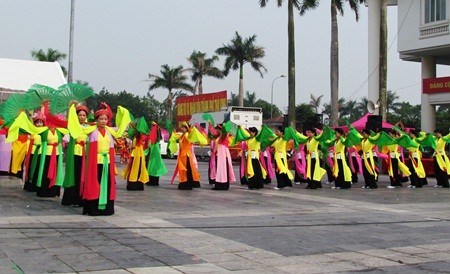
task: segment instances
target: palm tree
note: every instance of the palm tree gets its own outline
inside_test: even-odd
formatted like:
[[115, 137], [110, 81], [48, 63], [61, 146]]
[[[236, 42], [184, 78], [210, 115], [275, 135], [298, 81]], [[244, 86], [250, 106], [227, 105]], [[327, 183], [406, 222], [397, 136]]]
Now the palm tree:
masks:
[[209, 76], [214, 77], [220, 79], [224, 78], [224, 74], [221, 70], [214, 66], [214, 62], [218, 61], [218, 56], [214, 55], [210, 58], [206, 58], [206, 53], [199, 52], [194, 50], [190, 56], [187, 60], [191, 64], [192, 68], [186, 69], [193, 73], [191, 78], [195, 83], [194, 94], [203, 94], [203, 76]]
[[316, 97], [312, 94], [310, 94], [310, 99], [311, 97], [310, 104], [315, 110], [315, 113], [318, 114], [318, 110], [321, 104], [321, 100], [323, 97], [323, 95], [321, 95], [317, 97]]
[[[53, 62], [59, 62], [65, 59], [67, 56], [66, 54], [58, 51], [51, 48], [48, 48], [46, 53], [43, 49], [35, 50], [31, 50], [31, 55], [34, 59], [38, 61]], [[67, 75], [67, 71], [65, 67], [61, 65], [61, 68], [65, 76]]]
[[254, 70], [260, 73], [261, 77], [263, 77], [263, 71], [267, 73], [267, 69], [264, 66], [259, 60], [263, 58], [265, 54], [264, 48], [256, 45], [256, 35], [251, 36], [247, 38], [243, 39], [236, 30], [235, 37], [232, 39], [230, 44], [224, 45], [216, 50], [217, 54], [226, 56], [224, 74], [228, 75], [230, 69], [236, 70], [239, 69], [239, 106], [243, 106], [244, 100], [243, 75], [243, 67], [245, 63], [249, 63]]
[[[311, 8], [315, 8], [318, 4], [318, 0], [287, 0], [288, 12], [288, 119], [290, 126], [296, 126], [296, 120], [295, 87], [295, 45], [294, 22], [294, 6], [297, 10], [301, 10], [307, 7]], [[269, 0], [259, 0], [260, 7], [265, 7]], [[285, 0], [277, 0], [278, 7], [281, 7], [284, 1]]]
[[364, 97], [359, 100], [361, 101], [357, 103], [356, 110], [355, 110], [359, 115], [359, 117], [361, 117], [365, 115], [368, 111], [367, 108], [367, 104], [368, 106], [369, 101], [367, 97]]
[[245, 95], [245, 99], [244, 100], [246, 104], [246, 106], [253, 107], [254, 107], [257, 101], [256, 98], [256, 93], [254, 92], [250, 93], [249, 91], [246, 91]]
[[386, 111], [389, 112], [395, 112], [400, 108], [402, 104], [399, 101], [398, 103], [399, 96], [394, 92], [390, 90], [387, 90], [386, 95]]
[[150, 74], [148, 75], [150, 80], [154, 82], [149, 86], [149, 91], [159, 88], [163, 88], [168, 89], [167, 106], [166, 116], [169, 121], [172, 121], [172, 104], [173, 96], [172, 89], [181, 89], [193, 92], [193, 87], [187, 83], [187, 76], [183, 74], [185, 71], [182, 66], [171, 68], [166, 64], [161, 66], [161, 71], [160, 69], [161, 76]]
[[387, 117], [388, 106], [387, 76], [387, 17], [387, 0], [381, 0], [380, 25], [380, 50], [379, 54], [380, 58], [379, 69], [379, 93], [380, 107], [379, 112], [382, 117], [382, 121], [386, 121]]
[[[331, 107], [330, 126], [337, 126], [339, 113], [339, 105], [338, 101], [339, 95], [339, 53], [338, 30], [337, 13], [339, 12], [342, 17], [344, 14], [344, 2], [348, 2], [351, 9], [355, 12], [356, 22], [359, 18], [359, 4], [366, 2], [363, 0], [331, 0], [331, 34], [330, 57], [330, 80], [331, 102]], [[308, 6], [304, 6], [300, 13], [301, 15], [305, 14], [306, 10], [311, 8]]]

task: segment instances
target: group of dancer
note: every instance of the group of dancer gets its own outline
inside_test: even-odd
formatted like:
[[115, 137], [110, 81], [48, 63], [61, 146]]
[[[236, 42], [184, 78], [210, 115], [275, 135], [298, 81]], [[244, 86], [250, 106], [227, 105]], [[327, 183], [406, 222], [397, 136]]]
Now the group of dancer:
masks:
[[[257, 189], [265, 186], [261, 182], [269, 183], [274, 173], [277, 181], [277, 190], [286, 187], [292, 187], [292, 178], [297, 183], [307, 183], [307, 189], [313, 189], [322, 188], [322, 177], [328, 173], [328, 182], [334, 183], [333, 189], [348, 189], [352, 187], [352, 183], [358, 182], [358, 173], [363, 175], [365, 184], [362, 188], [371, 189], [376, 189], [382, 161], [386, 162], [390, 183], [386, 188], [397, 188], [402, 186], [404, 182], [410, 181], [409, 188], [420, 188], [427, 183], [426, 174], [422, 161], [422, 151], [424, 147], [431, 147], [434, 151], [434, 172], [437, 182], [436, 187], [449, 188], [450, 163], [445, 151], [445, 144], [450, 141], [450, 134], [444, 137], [441, 130], [435, 130], [434, 134], [429, 134], [412, 129], [407, 132], [403, 129], [395, 126], [388, 132], [383, 131], [375, 132], [365, 129], [360, 132], [350, 126], [347, 133], [341, 128], [331, 129], [327, 127], [322, 131], [318, 129], [306, 129], [303, 134], [290, 127], [279, 127], [273, 135], [264, 125], [261, 133], [255, 128], [249, 128], [249, 139], [242, 143], [243, 154], [241, 164], [241, 184], [248, 184], [248, 189]], [[294, 142], [293, 152], [295, 177], [288, 168], [286, 153], [286, 146], [288, 141]], [[271, 154], [274, 158], [275, 168], [271, 168]], [[404, 150], [409, 152], [409, 157], [406, 161]]]
[[[409, 178], [411, 188], [420, 188], [428, 183], [422, 161], [422, 148], [428, 146], [434, 149], [434, 171], [438, 187], [449, 187], [450, 162], [445, 151], [445, 145], [450, 139], [450, 135], [444, 136], [438, 129], [432, 135], [412, 130], [408, 132], [396, 127], [389, 132], [372, 132], [366, 129], [359, 132], [351, 126], [347, 133], [341, 128], [319, 130], [314, 128], [307, 129], [302, 133], [291, 127], [279, 127], [274, 131], [264, 125], [259, 129], [252, 127], [246, 129], [228, 122], [216, 124], [210, 120], [207, 129], [184, 122], [179, 125], [179, 132], [168, 129], [171, 134], [168, 147], [172, 153], [179, 152], [171, 183], [179, 176], [178, 190], [190, 190], [200, 187], [200, 176], [193, 144], [210, 145], [211, 150], [208, 174], [208, 178], [213, 190], [224, 191], [236, 180], [229, 148], [237, 145], [241, 149], [240, 182], [250, 190], [263, 188], [275, 178], [277, 185], [274, 190], [293, 187], [293, 183], [306, 183], [308, 189], [322, 188], [322, 177], [328, 173], [328, 181], [334, 182], [333, 189], [349, 189], [359, 173], [363, 175], [365, 184], [362, 188], [373, 189], [378, 188], [379, 161], [386, 161], [391, 184], [387, 188], [398, 188]], [[111, 127], [114, 113], [106, 103], [101, 103], [100, 108], [92, 113], [86, 106], [75, 100], [69, 100], [66, 107], [51, 111], [54, 105], [61, 105], [58, 93], [83, 90], [85, 94], [93, 95], [83, 85], [70, 84], [57, 90], [38, 85], [32, 86], [25, 96], [42, 99], [38, 112], [36, 106], [18, 107], [16, 96], [3, 104], [1, 110], [0, 151], [2, 159], [0, 170], [20, 175], [24, 181], [24, 190], [34, 192], [40, 197], [59, 197], [63, 187], [62, 205], [83, 206], [83, 214], [94, 215], [114, 215], [114, 202], [116, 198], [116, 184], [115, 145], [126, 131], [132, 141], [130, 158], [121, 174], [127, 182], [126, 189], [132, 191], [144, 190], [144, 185], [159, 186], [159, 177], [165, 175], [168, 171], [161, 157], [161, 127], [152, 121], [150, 128], [144, 118], [134, 119], [127, 109], [119, 106], [115, 115], [115, 127]], [[292, 156], [295, 170], [294, 175], [289, 168], [287, 150]], [[409, 161], [405, 164], [403, 149], [409, 150]], [[18, 114], [11, 116], [15, 105]], [[29, 110], [34, 110], [34, 114], [29, 117]], [[66, 94], [64, 98], [72, 98]]]

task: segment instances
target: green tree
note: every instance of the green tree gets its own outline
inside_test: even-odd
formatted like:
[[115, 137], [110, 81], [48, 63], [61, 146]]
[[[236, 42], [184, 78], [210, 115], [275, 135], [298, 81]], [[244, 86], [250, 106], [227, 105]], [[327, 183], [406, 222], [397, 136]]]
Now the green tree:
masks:
[[[269, 119], [270, 117], [270, 113], [271, 105], [270, 103], [266, 101], [261, 99], [257, 99], [256, 94], [257, 93], [253, 92], [246, 91], [244, 99], [244, 105], [250, 107], [257, 107], [262, 108], [263, 114], [263, 119]], [[228, 105], [231, 106], [236, 106], [238, 103], [238, 97], [235, 93], [231, 93], [231, 97], [228, 101]], [[272, 105], [272, 108], [274, 117], [281, 115], [282, 115], [282, 113], [276, 105]]]
[[[270, 119], [271, 117], [271, 112], [270, 114], [271, 106], [270, 102], [260, 99], [258, 99], [253, 106], [261, 108], [263, 112], [263, 119]], [[273, 117], [276, 117], [282, 115], [282, 113], [276, 105], [272, 105], [272, 109], [273, 113], [272, 112]]]
[[230, 99], [228, 99], [228, 105], [231, 106], [238, 106], [239, 104], [239, 100], [238, 95], [231, 92], [230, 97]]
[[421, 116], [421, 106], [419, 105], [411, 105], [410, 103], [406, 102], [401, 102], [398, 106], [395, 112], [396, 113], [389, 113], [387, 114], [387, 118], [390, 123], [394, 124], [400, 121], [402, 121], [403, 125], [406, 127], [416, 128], [416, 127], [420, 126]]
[[239, 106], [244, 106], [244, 92], [243, 81], [244, 77], [243, 72], [243, 68], [244, 64], [249, 63], [252, 68], [256, 71], [259, 72], [261, 77], [263, 77], [263, 73], [268, 71], [260, 61], [265, 55], [265, 51], [263, 47], [256, 45], [256, 35], [251, 36], [244, 39], [236, 32], [234, 37], [229, 44], [226, 45], [224, 44], [216, 50], [216, 54], [226, 56], [224, 68], [224, 74], [228, 75], [230, 69], [237, 70], [239, 69]]
[[387, 91], [386, 108], [387, 112], [397, 112], [398, 108], [400, 107], [401, 103], [398, 102], [399, 96], [394, 92], [390, 90]]
[[214, 66], [214, 62], [218, 61], [218, 56], [214, 55], [210, 58], [206, 58], [206, 53], [194, 50], [190, 56], [187, 60], [191, 64], [191, 68], [186, 69], [192, 73], [191, 79], [195, 82], [194, 94], [203, 94], [203, 76], [209, 76], [220, 79], [224, 78], [224, 74], [221, 70]]
[[358, 102], [356, 106], [356, 110], [358, 113], [360, 117], [361, 117], [368, 113], [367, 106], [369, 102], [369, 101], [367, 97], [362, 97], [360, 101]]
[[[436, 129], [440, 129], [441, 130], [445, 133], [449, 132], [450, 128], [450, 106], [448, 105], [442, 105], [437, 108], [436, 115]], [[417, 124], [420, 125], [420, 124], [421, 123]]]
[[[294, 23], [294, 7], [301, 12], [302, 9], [318, 7], [318, 0], [287, 0], [288, 18], [288, 121], [291, 126], [296, 126], [296, 112], [295, 97], [296, 99], [295, 90], [295, 40]], [[259, 0], [260, 7], [265, 7], [269, 0]], [[284, 0], [276, 0], [277, 6], [282, 7]]]
[[[53, 48], [48, 48], [46, 52], [42, 49], [36, 50], [31, 50], [31, 57], [38, 61], [51, 62], [59, 62], [59, 63], [67, 57], [67, 55], [57, 50], [51, 49]], [[61, 65], [60, 65], [63, 72], [66, 77], [67, 75], [67, 71], [65, 67]]]
[[187, 77], [184, 73], [185, 71], [182, 66], [180, 66], [173, 68], [170, 67], [166, 64], [162, 65], [160, 70], [161, 76], [150, 74], [148, 75], [150, 80], [153, 82], [149, 87], [149, 91], [160, 88], [168, 89], [166, 118], [172, 122], [173, 89], [181, 89], [193, 92], [193, 87], [187, 83]]
[[[125, 107], [135, 118], [144, 117], [148, 121], [158, 121], [160, 120], [158, 108], [160, 104], [155, 98], [140, 97], [126, 91], [122, 91], [117, 93], [111, 93], [104, 88], [94, 96], [87, 99], [86, 104], [90, 109], [94, 110], [99, 108], [100, 102], [106, 102], [110, 106], [113, 111], [115, 111], [119, 105]], [[148, 93], [147, 96], [151, 96]], [[152, 99], [152, 101], [148, 100]]]

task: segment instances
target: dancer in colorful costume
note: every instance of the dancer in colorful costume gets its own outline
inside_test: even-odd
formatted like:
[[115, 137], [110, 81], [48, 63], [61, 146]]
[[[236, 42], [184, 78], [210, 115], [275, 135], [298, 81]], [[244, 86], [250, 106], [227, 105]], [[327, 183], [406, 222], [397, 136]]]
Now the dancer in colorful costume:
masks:
[[91, 216], [104, 215], [110, 215], [114, 214], [114, 202], [116, 198], [115, 163], [114, 140], [122, 135], [131, 120], [128, 110], [119, 105], [116, 116], [117, 131], [107, 125], [112, 118], [112, 113], [109, 107], [106, 103], [101, 103], [101, 108], [95, 112], [96, 125], [85, 128], [79, 124], [74, 105], [69, 110], [68, 127], [73, 138], [77, 138], [84, 133], [88, 135], [89, 141], [89, 147], [87, 151], [88, 156], [86, 177], [82, 188], [83, 210], [83, 215], [87, 214]]
[[183, 190], [190, 190], [201, 187], [200, 182], [200, 177], [196, 158], [192, 144], [197, 143], [204, 145], [208, 143], [207, 139], [200, 133], [196, 127], [190, 127], [187, 122], [181, 122], [181, 133], [173, 132], [169, 141], [171, 143], [170, 147], [173, 154], [175, 152], [174, 145], [178, 141], [179, 146], [177, 162], [171, 182], [172, 183], [177, 175], [179, 175], [179, 182], [178, 189]]

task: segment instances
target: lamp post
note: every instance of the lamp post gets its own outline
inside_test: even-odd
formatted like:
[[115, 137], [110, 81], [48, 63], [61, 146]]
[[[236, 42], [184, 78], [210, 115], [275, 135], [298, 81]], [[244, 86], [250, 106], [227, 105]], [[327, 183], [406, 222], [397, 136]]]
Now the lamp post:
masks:
[[285, 78], [287, 76], [283, 75], [281, 75], [273, 79], [271, 87], [271, 99], [270, 114], [270, 118], [274, 117], [273, 116], [273, 89], [274, 83], [277, 79], [281, 78]]

